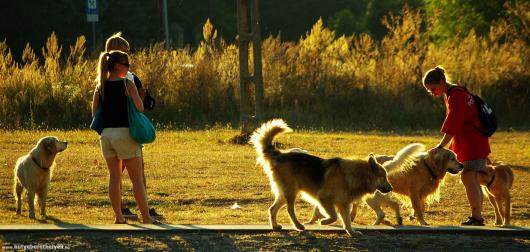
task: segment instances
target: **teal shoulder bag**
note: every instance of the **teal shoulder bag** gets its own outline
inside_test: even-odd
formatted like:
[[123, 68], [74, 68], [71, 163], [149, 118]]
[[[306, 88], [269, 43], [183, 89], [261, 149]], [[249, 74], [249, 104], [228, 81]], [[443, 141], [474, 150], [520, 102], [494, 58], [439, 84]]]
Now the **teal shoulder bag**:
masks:
[[131, 137], [137, 142], [141, 144], [152, 143], [156, 138], [156, 132], [154, 126], [148, 118], [142, 113], [138, 111], [128, 91], [127, 86], [126, 79], [125, 81], [125, 88], [128, 95], [127, 96], [128, 118]]

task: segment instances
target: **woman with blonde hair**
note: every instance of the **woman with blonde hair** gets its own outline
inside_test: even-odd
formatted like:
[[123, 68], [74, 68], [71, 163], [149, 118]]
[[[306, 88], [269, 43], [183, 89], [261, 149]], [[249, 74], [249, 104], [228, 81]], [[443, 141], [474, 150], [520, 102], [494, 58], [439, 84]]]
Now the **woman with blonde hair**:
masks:
[[[106, 40], [105, 47], [105, 51], [109, 52], [115, 50], [121, 51], [129, 53], [130, 49], [130, 45], [128, 41], [123, 37], [121, 32], [115, 33]], [[127, 71], [126, 78], [134, 83], [139, 92], [140, 97], [144, 100], [144, 105], [145, 109], [149, 110], [153, 110], [154, 103], [152, 104], [146, 103], [145, 98], [146, 94], [146, 90], [143, 88], [142, 83], [138, 76], [130, 71]], [[125, 206], [123, 200], [121, 204], [122, 214], [128, 218], [135, 218], [136, 216], [129, 208]], [[142, 152], [142, 176], [144, 184], [147, 191], [147, 185], [145, 177], [145, 168], [143, 156], [143, 149]], [[149, 211], [150, 215], [154, 217], [162, 217], [162, 215], [157, 212], [155, 208], [150, 208]], [[120, 165], [122, 172], [126, 169], [120, 159]]]
[[486, 169], [486, 160], [491, 151], [488, 139], [481, 131], [483, 126], [478, 116], [477, 106], [471, 94], [464, 88], [455, 84], [451, 84], [448, 79], [447, 80], [444, 67], [438, 66], [427, 71], [423, 79], [423, 85], [432, 96], [439, 97], [443, 95], [446, 107], [446, 116], [442, 126], [441, 131], [444, 135], [439, 143], [435, 148], [443, 148], [450, 143], [450, 147], [457, 155], [457, 160], [464, 164], [464, 169], [461, 175], [461, 180], [464, 185], [471, 210], [471, 215], [461, 225], [484, 226], [484, 220], [481, 214], [483, 200], [483, 196], [480, 184], [478, 178], [478, 173]]
[[120, 189], [122, 171], [119, 165], [121, 160], [123, 160], [132, 183], [134, 197], [142, 215], [142, 222], [145, 224], [161, 223], [152, 218], [149, 214], [149, 209], [147, 199], [147, 195], [142, 176], [142, 165], [141, 148], [140, 144], [134, 141], [130, 135], [127, 106], [127, 96], [130, 96], [137, 110], [142, 112], [144, 108], [142, 101], [134, 84], [131, 81], [124, 79], [129, 69], [129, 61], [128, 54], [121, 51], [102, 52], [99, 58], [97, 84], [92, 103], [92, 115], [94, 118], [98, 106], [102, 106], [103, 114], [103, 128], [100, 139], [101, 149], [109, 171], [109, 195], [112, 207], [115, 214], [115, 224], [125, 224], [126, 221], [122, 214], [121, 207], [121, 187]]

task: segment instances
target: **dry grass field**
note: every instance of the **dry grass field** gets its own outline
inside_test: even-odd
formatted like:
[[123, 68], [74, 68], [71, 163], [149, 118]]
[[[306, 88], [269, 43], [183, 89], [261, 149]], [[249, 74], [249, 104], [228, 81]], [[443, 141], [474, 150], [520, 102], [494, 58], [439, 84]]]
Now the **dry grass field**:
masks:
[[[206, 131], [160, 131], [156, 142], [145, 147], [146, 172], [150, 204], [165, 216], [165, 223], [182, 224], [268, 224], [268, 209], [273, 199], [267, 178], [260, 167], [255, 166], [255, 153], [253, 147], [229, 144], [227, 139], [238, 133], [233, 130], [218, 128]], [[27, 131], [5, 131], [0, 133], [0, 224], [17, 223], [86, 223], [95, 224], [112, 223], [113, 216], [108, 197], [108, 173], [99, 149], [98, 136], [90, 131], [53, 131], [49, 132]], [[23, 203], [23, 215], [15, 216], [15, 201], [12, 195], [13, 167], [18, 157], [27, 153], [39, 138], [47, 135], [54, 135], [69, 142], [69, 148], [58, 156], [49, 194], [48, 207], [49, 220], [31, 220], [27, 218], [27, 203]], [[366, 132], [360, 133], [326, 133], [311, 131], [296, 131], [276, 138], [284, 148], [300, 147], [323, 157], [363, 157], [370, 153], [391, 154], [410, 143], [417, 141], [431, 147], [438, 141], [439, 136], [436, 132], [400, 135], [389, 133]], [[498, 132], [491, 139], [493, 158], [511, 164], [515, 174], [515, 183], [512, 189], [512, 224], [518, 226], [530, 226], [530, 189], [527, 182], [530, 178], [530, 132]], [[463, 186], [457, 177], [447, 175], [441, 193], [441, 200], [428, 207], [426, 219], [431, 225], [457, 225], [469, 214]], [[354, 222], [368, 226], [376, 217], [370, 209], [363, 207]], [[132, 194], [130, 181], [124, 176], [124, 197], [129, 206], [137, 212]], [[311, 206], [300, 201], [297, 205], [297, 214], [302, 221], [309, 218]], [[494, 214], [489, 202], [484, 201], [484, 215], [488, 226], [493, 224]], [[279, 213], [280, 223], [289, 224], [286, 210]], [[393, 216], [388, 208], [386, 217], [393, 222]], [[241, 209], [230, 209], [234, 203], [240, 205]], [[417, 225], [405, 219], [405, 225]], [[405, 209], [403, 215], [407, 216], [411, 210]]]
[[[156, 143], [145, 146], [146, 172], [150, 202], [155, 207], [165, 216], [164, 222], [175, 224], [268, 224], [267, 209], [272, 202], [272, 194], [266, 177], [261, 168], [255, 166], [255, 154], [251, 146], [232, 145], [226, 140], [238, 133], [233, 130], [219, 128], [207, 131], [160, 131]], [[107, 194], [107, 171], [100, 153], [97, 135], [90, 131], [56, 131], [48, 132], [26, 131], [2, 131], [0, 135], [0, 215], [0, 224], [19, 223], [31, 224], [48, 223], [112, 223], [113, 217]], [[12, 245], [63, 245], [74, 251], [254, 251], [323, 251], [338, 250], [361, 251], [427, 251], [440, 250], [493, 251], [501, 248], [511, 251], [529, 251], [530, 239], [527, 235], [479, 236], [467, 234], [389, 234], [372, 232], [356, 237], [349, 237], [342, 233], [292, 232], [251, 233], [238, 232], [136, 233], [81, 232], [11, 233], [0, 234], [0, 248], [9, 250]], [[12, 191], [13, 166], [18, 157], [28, 152], [39, 138], [46, 135], [55, 135], [70, 142], [69, 148], [58, 156], [49, 194], [48, 221], [27, 219], [27, 204], [23, 205], [23, 216], [16, 216]], [[366, 132], [348, 133], [326, 133], [311, 131], [296, 131], [277, 138], [284, 148], [300, 147], [324, 157], [362, 157], [370, 153], [393, 153], [409, 143], [418, 142], [431, 146], [436, 143], [439, 136], [436, 132], [400, 135], [391, 133]], [[530, 178], [530, 132], [498, 132], [491, 139], [494, 158], [513, 165], [516, 178], [512, 191], [513, 203], [512, 223], [517, 226], [530, 226], [530, 190], [527, 182]], [[456, 226], [468, 213], [464, 190], [457, 177], [447, 176], [441, 192], [441, 201], [428, 207], [426, 219], [433, 225]], [[354, 221], [358, 224], [368, 225], [376, 218], [370, 209], [363, 207]], [[311, 206], [300, 201], [297, 205], [297, 212], [301, 220], [309, 219]], [[125, 176], [124, 191], [126, 201], [135, 210], [130, 183]], [[492, 225], [494, 215], [491, 206], [484, 202], [484, 215], [488, 225]], [[279, 215], [279, 222], [285, 225], [289, 222], [286, 211], [282, 210]], [[233, 210], [229, 207], [237, 202], [242, 208]], [[388, 220], [393, 220], [392, 214], [388, 211]], [[404, 225], [417, 225], [406, 220]], [[405, 209], [403, 215], [411, 212]]]

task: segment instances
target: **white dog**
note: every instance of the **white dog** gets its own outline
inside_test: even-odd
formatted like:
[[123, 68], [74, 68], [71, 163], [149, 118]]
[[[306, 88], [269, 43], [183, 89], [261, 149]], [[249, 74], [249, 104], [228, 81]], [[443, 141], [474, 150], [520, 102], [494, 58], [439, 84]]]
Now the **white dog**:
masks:
[[57, 153], [61, 152], [67, 148], [67, 142], [61, 141], [56, 137], [49, 136], [40, 139], [35, 147], [27, 155], [23, 156], [18, 159], [14, 169], [14, 193], [16, 197], [16, 205], [17, 203], [16, 213], [21, 215], [21, 198], [23, 190], [26, 189], [27, 193], [29, 212], [29, 218], [35, 219], [35, 213], [34, 204], [35, 194], [37, 194], [40, 210], [41, 218], [46, 219], [46, 199], [49, 183], [52, 175], [52, 171]]

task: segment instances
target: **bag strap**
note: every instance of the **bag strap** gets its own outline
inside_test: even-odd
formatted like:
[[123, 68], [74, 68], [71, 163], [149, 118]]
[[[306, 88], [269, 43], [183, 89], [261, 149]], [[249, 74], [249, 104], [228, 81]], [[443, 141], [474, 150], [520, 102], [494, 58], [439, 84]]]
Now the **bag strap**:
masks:
[[124, 82], [125, 90], [126, 95], [130, 97], [130, 93], [128, 91], [127, 82], [127, 78], [124, 78]]
[[472, 95], [465, 87], [457, 85], [451, 85], [447, 90], [447, 97], [449, 97], [454, 88], [458, 88], [459, 87], [461, 88], [466, 92], [471, 95]]
[[[475, 95], [470, 92], [469, 91], [468, 89], [462, 86], [456, 85], [455, 85], [448, 88], [447, 93], [447, 97], [451, 96], [450, 95], [450, 92], [455, 88], [459, 87], [461, 88], [472, 97], [473, 100], [477, 109], [477, 111], [479, 114], [478, 110], [481, 109], [475, 98]], [[482, 133], [484, 132], [478, 127], [470, 122], [466, 122], [468, 121], [464, 122], [476, 130]], [[481, 123], [482, 125], [482, 121], [480, 121], [480, 117], [479, 120]]]

